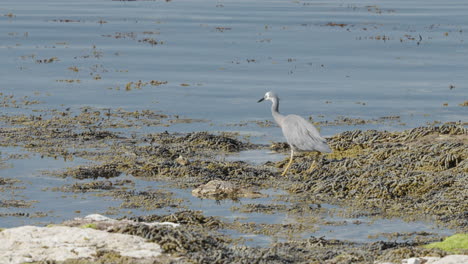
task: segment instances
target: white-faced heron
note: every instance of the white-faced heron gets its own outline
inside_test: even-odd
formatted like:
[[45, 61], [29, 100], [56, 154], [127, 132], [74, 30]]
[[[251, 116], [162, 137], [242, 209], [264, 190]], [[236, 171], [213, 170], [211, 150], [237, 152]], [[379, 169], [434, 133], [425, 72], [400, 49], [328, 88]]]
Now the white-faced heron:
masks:
[[[289, 144], [291, 151], [290, 160], [281, 176], [287, 175], [286, 174], [293, 161], [294, 152], [303, 151], [316, 151], [326, 153], [332, 152], [330, 148], [327, 144], [326, 139], [321, 136], [319, 132], [315, 127], [315, 126], [300, 116], [296, 115], [289, 115], [285, 116], [280, 114], [278, 110], [279, 108], [279, 98], [275, 93], [270, 91], [265, 94], [258, 102], [268, 100], [272, 101], [272, 106], [271, 108], [272, 114], [276, 122], [281, 128], [284, 136]], [[312, 170], [315, 165], [315, 159], [311, 167]]]

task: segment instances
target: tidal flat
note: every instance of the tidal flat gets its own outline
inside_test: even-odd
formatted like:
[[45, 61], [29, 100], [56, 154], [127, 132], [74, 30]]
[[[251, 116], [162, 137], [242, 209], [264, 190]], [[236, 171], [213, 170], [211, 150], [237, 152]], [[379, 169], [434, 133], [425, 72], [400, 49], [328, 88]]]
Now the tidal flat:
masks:
[[[468, 7], [463, 0], [437, 1], [336, 1], [318, 2], [314, 0], [200, 1], [181, 0], [129, 1], [84, 0], [79, 2], [47, 0], [43, 2], [4, 0], [0, 9], [0, 105], [0, 231], [33, 225], [39, 233], [50, 227], [75, 227], [117, 234], [137, 236], [160, 246], [164, 257], [136, 258], [108, 249], [94, 252], [93, 256], [65, 260], [22, 257], [40, 263], [350, 263], [399, 262], [410, 257], [467, 254], [466, 248], [446, 249], [426, 247], [447, 238], [462, 237], [467, 233], [468, 206], [467, 115], [468, 51], [466, 41]], [[297, 157], [286, 177], [280, 175], [288, 160], [289, 149], [267, 106], [255, 102], [268, 90], [276, 91], [281, 97], [281, 113], [301, 115], [319, 128], [333, 150], [331, 154], [306, 153]], [[120, 221], [115, 225], [104, 225], [98, 221], [78, 221], [89, 214], [99, 214]], [[153, 222], [170, 222], [179, 227], [146, 224]], [[318, 166], [309, 170], [315, 158]]]
[[[32, 196], [28, 184], [12, 177], [1, 177], [2, 195], [10, 194], [14, 199], [2, 200], [1, 207], [10, 212], [2, 214], [2, 218], [19, 219], [29, 223], [48, 221], [58, 223], [64, 218], [94, 212], [142, 222], [165, 221], [181, 224], [183, 229], [169, 232], [164, 227], [144, 228], [124, 226], [112, 231], [140, 236], [160, 244], [164, 252], [173, 256], [181, 256], [183, 261], [212, 262], [272, 261], [277, 263], [310, 261], [339, 263], [399, 260], [410, 257], [430, 254], [440, 256], [447, 254], [439, 249], [428, 249], [420, 246], [436, 241], [450, 234], [467, 232], [467, 205], [465, 201], [468, 169], [467, 156], [468, 131], [463, 124], [448, 124], [420, 127], [400, 132], [369, 130], [353, 130], [334, 135], [327, 139], [334, 153], [319, 156], [315, 170], [308, 170], [317, 153], [298, 156], [286, 177], [279, 174], [287, 161], [288, 146], [279, 142], [268, 144], [251, 143], [246, 137], [233, 133], [192, 132], [188, 133], [147, 133], [131, 134], [115, 131], [115, 127], [162, 126], [172, 118], [149, 110], [129, 113], [118, 109], [101, 110], [85, 107], [78, 113], [54, 110], [28, 115], [2, 115], [1, 122], [6, 125], [0, 129], [3, 171], [15, 171], [15, 161], [41, 160], [54, 159], [66, 164], [79, 159], [79, 165], [53, 170], [41, 170], [37, 177], [56, 178], [58, 182], [37, 191], [48, 194]], [[199, 198], [191, 196], [192, 190], [214, 180], [228, 182], [240, 191]], [[257, 163], [242, 159], [242, 153], [251, 151], [264, 154], [273, 151], [281, 155], [276, 160]], [[57, 203], [46, 199], [51, 195], [64, 200], [75, 200], [68, 208], [45, 211], [37, 210], [41, 203]], [[29, 155], [4, 155], [4, 150], [25, 150]], [[81, 200], [86, 201], [86, 209], [79, 205]], [[40, 201], [27, 199], [23, 196], [36, 197]], [[18, 225], [15, 219], [9, 226]], [[196, 203], [204, 203], [199, 210]], [[217, 206], [221, 211], [210, 209]], [[339, 239], [330, 239], [338, 234]]]

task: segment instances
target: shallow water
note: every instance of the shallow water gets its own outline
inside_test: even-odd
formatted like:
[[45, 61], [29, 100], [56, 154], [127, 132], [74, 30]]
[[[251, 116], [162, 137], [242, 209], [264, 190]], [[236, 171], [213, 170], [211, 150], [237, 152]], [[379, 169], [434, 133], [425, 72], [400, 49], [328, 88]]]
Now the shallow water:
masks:
[[[255, 103], [267, 90], [275, 90], [281, 97], [281, 112], [313, 117], [315, 121], [332, 121], [342, 116], [368, 120], [389, 116], [400, 116], [398, 120], [357, 126], [322, 126], [322, 134], [329, 135], [356, 128], [387, 130], [402, 130], [435, 121], [467, 121], [467, 109], [458, 105], [467, 99], [468, 46], [465, 40], [468, 29], [468, 6], [463, 0], [445, 1], [288, 1], [270, 0], [248, 1], [106, 1], [102, 0], [66, 1], [3, 0], [0, 8], [0, 71], [4, 73], [0, 81], [0, 92], [19, 98], [25, 96], [42, 103], [21, 108], [2, 108], [2, 113], [27, 113], [39, 109], [70, 108], [73, 112], [84, 106], [130, 110], [153, 109], [167, 114], [208, 121], [132, 130], [142, 133], [168, 131], [236, 131], [252, 136], [252, 141], [265, 143], [283, 140], [278, 127], [259, 127], [254, 121], [271, 120], [269, 105]], [[7, 227], [31, 223], [59, 222], [74, 216], [106, 211], [109, 206], [118, 206], [120, 202], [91, 195], [41, 191], [74, 181], [45, 176], [40, 170], [57, 170], [87, 162], [77, 159], [72, 162], [37, 157], [31, 154], [31, 158], [7, 161], [13, 168], [0, 169], [0, 176], [20, 179], [25, 189], [0, 194], [5, 199], [37, 200], [30, 212], [50, 212], [47, 217], [31, 218], [0, 217], [0, 226]], [[365, 241], [371, 232], [398, 232], [432, 230], [434, 225], [426, 223], [407, 223], [398, 219], [374, 221], [370, 224], [322, 227], [318, 232], [310, 235]], [[189, 208], [202, 210], [208, 215], [232, 217], [231, 202], [216, 203], [212, 201], [192, 198], [189, 190], [170, 190], [186, 200]], [[254, 151], [225, 158], [250, 160], [259, 163], [285, 157]], [[251, 221], [283, 222], [286, 216], [242, 215]], [[126, 90], [126, 84], [139, 81], [146, 82], [153, 80], [169, 82], [158, 86], [147, 85]], [[1, 148], [2, 157], [22, 150]], [[253, 243], [263, 244], [271, 240], [258, 236]], [[156, 187], [163, 183], [152, 182], [140, 185]], [[445, 234], [450, 231], [437, 229], [436, 233]], [[154, 39], [158, 44], [149, 44], [147, 39]], [[2, 208], [6, 213], [16, 210]], [[43, 61], [55, 58], [51, 63]]]
[[[465, 41], [468, 24], [465, 18], [468, 8], [464, 1], [355, 1], [351, 2], [335, 1], [325, 3], [314, 1], [138, 1], [65, 1], [48, 1], [38, 4], [34, 1], [3, 1], [0, 8], [1, 70], [8, 73], [2, 79], [2, 92], [35, 97], [46, 103], [41, 107], [58, 107], [62, 104], [74, 108], [86, 105], [102, 107], [122, 107], [128, 110], [151, 108], [178, 115], [211, 120], [216, 126], [243, 121], [271, 119], [267, 105], [255, 103], [267, 90], [276, 90], [283, 100], [281, 108], [284, 113], [295, 113], [305, 116], [324, 115], [326, 120], [332, 120], [338, 116], [348, 116], [369, 119], [392, 115], [400, 115], [405, 126], [393, 128], [414, 127], [433, 120], [446, 121], [466, 120], [466, 109], [457, 105], [466, 99], [468, 78], [466, 72], [468, 50]], [[168, 81], [166, 85], [125, 91], [125, 84], [140, 80], [147, 82], [151, 80]], [[152, 38], [163, 43], [155, 46], [138, 40]], [[50, 63], [39, 63], [35, 61], [57, 57], [58, 61]], [[337, 129], [326, 127], [323, 133], [332, 135]], [[80, 80], [80, 83], [63, 83], [56, 80]], [[118, 33], [134, 35], [116, 39]], [[346, 24], [346, 26], [325, 26], [329, 23]], [[379, 36], [387, 36], [388, 40], [375, 40]], [[75, 72], [68, 67], [77, 67], [79, 71]], [[96, 74], [102, 78], [95, 80]]]
[[[78, 180], [70, 178], [59, 178], [42, 174], [45, 170], [58, 170], [73, 166], [87, 164], [84, 160], [65, 161], [42, 157], [32, 154], [27, 160], [27, 166], [23, 166], [24, 160], [9, 160], [10, 168], [1, 169], [1, 177], [14, 178], [22, 181], [15, 184], [16, 189], [0, 192], [0, 200], [22, 200], [33, 203], [29, 208], [4, 207], [0, 212], [4, 214], [29, 213], [25, 216], [0, 216], [0, 227], [6, 228], [24, 225], [45, 225], [53, 223], [59, 223], [74, 218], [96, 213], [103, 214], [116, 218], [135, 215], [158, 214], [166, 214], [186, 209], [202, 211], [206, 216], [218, 216], [230, 223], [237, 221], [246, 223], [267, 224], [289, 224], [299, 222], [306, 218], [322, 220], [302, 231], [291, 230], [286, 233], [281, 233], [270, 236], [261, 234], [244, 233], [231, 229], [220, 230], [234, 238], [244, 238], [243, 244], [254, 246], [269, 246], [272, 242], [285, 241], [290, 238], [306, 238], [312, 236], [361, 242], [385, 240], [384, 233], [401, 233], [426, 232], [435, 235], [449, 235], [454, 232], [449, 229], [439, 227], [430, 222], [412, 221], [404, 221], [400, 219], [374, 219], [367, 217], [343, 217], [344, 209], [334, 205], [324, 204], [319, 205], [322, 209], [311, 214], [291, 215], [284, 213], [248, 213], [239, 211], [235, 209], [247, 204], [279, 205], [283, 204], [290, 207], [291, 203], [281, 201], [280, 197], [288, 195], [285, 191], [272, 189], [260, 191], [268, 197], [255, 199], [241, 198], [237, 201], [229, 200], [216, 201], [209, 199], [202, 199], [191, 196], [191, 189], [181, 189], [175, 188], [164, 182], [147, 181], [127, 175], [122, 175], [111, 180], [129, 179], [134, 182], [133, 190], [150, 190], [161, 189], [169, 191], [177, 198], [183, 201], [178, 208], [167, 207], [150, 211], [142, 209], [119, 208], [123, 200], [106, 196], [96, 195], [100, 192], [63, 192], [52, 188], [69, 184], [82, 183], [90, 180]], [[271, 153], [263, 152], [257, 152], [258, 158], [249, 158], [250, 163], [257, 164], [264, 160], [271, 160]], [[25, 152], [14, 149], [1, 148], [2, 153], [25, 154]], [[225, 157], [236, 161], [244, 152], [239, 155]], [[391, 240], [401, 241], [405, 238], [392, 238]], [[309, 205], [315, 207], [318, 205]]]

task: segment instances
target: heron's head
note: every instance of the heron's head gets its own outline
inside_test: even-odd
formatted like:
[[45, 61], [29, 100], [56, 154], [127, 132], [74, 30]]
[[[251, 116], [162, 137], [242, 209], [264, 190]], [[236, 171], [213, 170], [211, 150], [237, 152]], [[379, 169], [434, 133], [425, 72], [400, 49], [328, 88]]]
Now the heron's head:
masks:
[[272, 101], [274, 99], [278, 99], [278, 97], [274, 92], [270, 91], [266, 93], [263, 98], [262, 98], [257, 102], [261, 102], [265, 100], [269, 100]]

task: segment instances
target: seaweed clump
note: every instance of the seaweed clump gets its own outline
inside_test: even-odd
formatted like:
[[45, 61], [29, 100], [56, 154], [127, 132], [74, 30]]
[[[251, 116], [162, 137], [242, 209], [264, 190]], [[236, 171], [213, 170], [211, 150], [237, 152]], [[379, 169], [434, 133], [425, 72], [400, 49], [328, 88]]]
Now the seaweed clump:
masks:
[[90, 179], [104, 178], [108, 179], [117, 177], [121, 175], [121, 171], [118, 170], [116, 164], [109, 163], [105, 164], [85, 166], [80, 166], [73, 168], [71, 168], [65, 171], [52, 173], [57, 176], [66, 177], [72, 177], [79, 180]]
[[246, 142], [237, 139], [233, 133], [221, 133], [217, 135], [206, 132], [195, 132], [179, 135], [170, 134], [166, 132], [165, 133], [151, 134], [149, 140], [163, 145], [171, 145], [172, 147], [183, 144], [183, 148], [179, 148], [179, 150], [184, 149], [189, 150], [193, 152], [197, 151], [206, 152], [206, 150], [229, 152], [236, 152], [247, 149], [254, 148], [253, 144]]
[[202, 232], [198, 232], [190, 227], [184, 228], [175, 228], [164, 226], [132, 225], [129, 225], [115, 229], [110, 229], [109, 232], [114, 232], [139, 236], [143, 237], [152, 242], [159, 243], [164, 252], [181, 256], [190, 253], [204, 255], [208, 256], [207, 251], [215, 251], [227, 247], [227, 241], [221, 237], [213, 236]]
[[157, 189], [157, 190], [138, 191], [136, 190], [113, 190], [106, 193], [99, 194], [105, 196], [111, 196], [116, 198], [124, 200], [120, 206], [122, 208], [140, 208], [148, 211], [166, 207], [176, 208], [184, 206], [180, 205], [184, 199], [174, 198], [172, 193], [170, 191]]
[[152, 214], [154, 215], [140, 216], [130, 217], [127, 219], [139, 222], [171, 222], [185, 225], [196, 226], [200, 226], [212, 228], [220, 228], [224, 227], [224, 224], [219, 218], [211, 216], [208, 217], [203, 215], [201, 211], [185, 210], [181, 211], [166, 215], [158, 215]]
[[342, 202], [354, 209], [364, 209], [386, 217], [398, 216], [407, 219], [416, 219], [422, 216], [430, 217], [454, 227], [467, 230], [468, 222], [466, 214], [468, 207], [466, 203], [461, 202], [468, 183], [468, 130], [464, 127], [452, 125], [445, 125], [438, 127], [422, 127], [402, 132], [391, 132], [370, 130], [366, 131], [357, 130], [344, 132], [331, 138], [330, 143], [334, 152], [319, 160], [319, 165], [312, 173], [307, 170], [312, 160], [304, 156], [291, 167], [296, 179], [302, 179], [290, 188], [291, 192], [305, 196], [313, 196]]
[[77, 182], [73, 184], [64, 186], [59, 190], [66, 192], [84, 193], [91, 192], [95, 192], [105, 190], [112, 190], [121, 186], [123, 186], [127, 184], [133, 184], [133, 181], [129, 180], [120, 180], [112, 182], [113, 181], [105, 180], [97, 180], [99, 181], [83, 182]]
[[[295, 241], [284, 243], [277, 243], [268, 248], [256, 248], [241, 246], [230, 246], [230, 240], [223, 236], [205, 229], [201, 226], [194, 226], [188, 224], [177, 228], [172, 228], [165, 226], [131, 225], [108, 230], [111, 232], [115, 232], [140, 236], [146, 238], [150, 241], [160, 244], [164, 252], [176, 257], [182, 257], [175, 263], [299, 263], [303, 262], [314, 263], [323, 263], [324, 260], [334, 260], [334, 263], [362, 263], [363, 260], [373, 260], [371, 255], [365, 256], [366, 251], [362, 250], [362, 245], [334, 240], [328, 240], [321, 238], [313, 238], [303, 241]], [[356, 244], [356, 249], [351, 246]], [[347, 258], [342, 258], [345, 253]]]

